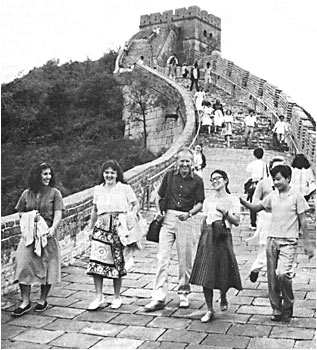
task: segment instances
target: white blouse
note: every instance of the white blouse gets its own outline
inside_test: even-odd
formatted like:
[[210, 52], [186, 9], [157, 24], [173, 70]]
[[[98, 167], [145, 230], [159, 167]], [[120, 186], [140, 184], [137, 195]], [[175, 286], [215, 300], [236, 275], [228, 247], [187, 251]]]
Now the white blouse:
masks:
[[98, 185], [94, 187], [94, 193], [93, 202], [97, 207], [97, 214], [99, 215], [108, 212], [128, 212], [132, 202], [137, 201], [137, 198], [133, 190], [130, 185], [117, 182], [115, 186], [109, 189], [108, 187], [103, 184]]
[[[235, 196], [229, 194], [225, 197], [220, 198], [215, 196], [215, 193], [211, 193], [213, 194], [207, 198], [204, 202], [203, 207], [203, 215], [207, 216], [206, 222], [209, 226], [213, 222], [217, 220], [222, 220], [223, 214], [216, 209], [217, 205], [218, 205], [229, 210], [230, 214], [234, 214], [239, 217], [240, 213], [240, 204], [239, 199]], [[228, 228], [232, 228], [232, 224], [226, 219], [225, 221]]]

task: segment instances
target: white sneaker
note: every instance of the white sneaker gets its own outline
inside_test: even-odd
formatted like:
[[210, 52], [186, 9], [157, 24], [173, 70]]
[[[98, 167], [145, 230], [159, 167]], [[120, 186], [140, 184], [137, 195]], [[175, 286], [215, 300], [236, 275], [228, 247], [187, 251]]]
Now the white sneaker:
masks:
[[185, 308], [189, 307], [189, 303], [188, 296], [185, 294], [180, 294], [179, 299], [180, 297], [180, 305], [179, 303], [180, 308]]
[[121, 307], [122, 303], [122, 302], [121, 298], [114, 298], [112, 302], [110, 307], [112, 308], [110, 309], [117, 309]]
[[95, 310], [99, 308], [104, 302], [105, 304], [105, 299], [103, 296], [100, 300], [100, 298], [96, 298], [93, 302], [90, 303], [87, 309], [88, 310]]

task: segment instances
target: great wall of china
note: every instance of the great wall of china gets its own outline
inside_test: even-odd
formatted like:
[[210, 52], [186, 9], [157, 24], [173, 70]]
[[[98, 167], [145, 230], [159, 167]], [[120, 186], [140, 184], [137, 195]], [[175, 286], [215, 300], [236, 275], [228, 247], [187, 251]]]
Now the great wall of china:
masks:
[[[151, 80], [151, 85], [173, 97], [177, 105], [170, 106], [173, 113], [180, 117], [173, 120], [164, 117], [166, 109], [157, 109], [149, 113], [149, 148], [157, 152], [168, 147], [167, 151], [160, 157], [149, 163], [138, 166], [126, 172], [125, 176], [143, 203], [148, 194], [147, 190], [166, 168], [172, 164], [174, 155], [181, 146], [191, 144], [196, 132], [195, 109], [191, 94], [184, 88], [167, 77], [166, 59], [173, 52], [177, 53], [181, 63], [198, 61], [201, 68], [206, 62], [211, 61], [213, 84], [241, 101], [246, 105], [255, 109], [274, 122], [279, 114], [285, 114], [290, 126], [290, 136], [287, 141], [291, 153], [304, 153], [315, 166], [316, 133], [314, 123], [300, 106], [285, 93], [265, 80], [254, 75], [248, 71], [235, 65], [232, 61], [222, 58], [219, 53], [221, 46], [221, 20], [196, 6], [188, 8], [141, 16], [140, 29], [129, 41], [129, 54], [120, 49], [116, 64], [116, 75], [123, 88], [128, 91], [128, 76], [132, 75], [133, 79], [144, 76]], [[88, 236], [84, 230], [89, 219], [92, 202], [92, 188], [64, 198], [66, 208], [60, 228], [60, 241], [63, 263], [67, 264], [76, 256], [85, 251], [89, 245]], [[18, 214], [13, 214], [2, 218], [1, 229], [2, 294], [17, 290], [17, 286], [13, 284], [13, 268], [16, 248], [20, 238], [20, 231]], [[119, 66], [127, 67], [137, 61], [142, 53], [146, 57], [145, 66], [135, 65], [132, 72], [119, 73]], [[149, 41], [153, 28], [158, 26], [161, 30], [161, 34]], [[129, 126], [129, 113], [125, 110], [124, 117]], [[181, 76], [179, 68], [177, 75]], [[128, 132], [133, 134], [133, 129]], [[137, 124], [134, 128], [140, 128]]]

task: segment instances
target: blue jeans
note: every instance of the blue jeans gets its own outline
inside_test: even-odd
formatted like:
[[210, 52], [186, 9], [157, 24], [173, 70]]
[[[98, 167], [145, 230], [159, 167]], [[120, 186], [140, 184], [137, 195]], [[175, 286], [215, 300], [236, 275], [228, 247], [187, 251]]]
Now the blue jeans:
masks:
[[294, 296], [292, 288], [292, 279], [294, 275], [293, 268], [293, 264], [296, 256], [297, 244], [298, 238], [280, 238], [268, 237], [266, 246], [267, 262], [267, 271], [268, 283], [269, 299], [274, 315], [280, 315], [285, 310], [290, 310], [294, 303]]
[[157, 256], [157, 269], [152, 297], [153, 300], [165, 301], [168, 290], [168, 273], [171, 253], [174, 242], [176, 242], [176, 246], [178, 258], [179, 275], [178, 294], [188, 294], [190, 291], [189, 279], [191, 274], [192, 266], [192, 255], [194, 235], [193, 232], [193, 220], [189, 219], [185, 221], [180, 221], [177, 216], [184, 213], [183, 212], [172, 210], [168, 210], [165, 216], [163, 224], [160, 233], [159, 248]]

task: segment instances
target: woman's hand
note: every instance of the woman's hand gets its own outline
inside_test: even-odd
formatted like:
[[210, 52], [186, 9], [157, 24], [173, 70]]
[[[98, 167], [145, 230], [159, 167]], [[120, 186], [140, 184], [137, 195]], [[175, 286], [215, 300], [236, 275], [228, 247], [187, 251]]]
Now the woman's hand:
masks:
[[56, 229], [52, 227], [50, 227], [47, 234], [47, 238], [51, 238], [55, 237]]
[[216, 207], [216, 211], [217, 210], [223, 214], [221, 215], [226, 215], [228, 213], [228, 209], [224, 207], [220, 202]]

